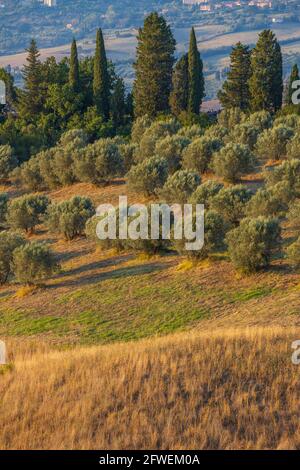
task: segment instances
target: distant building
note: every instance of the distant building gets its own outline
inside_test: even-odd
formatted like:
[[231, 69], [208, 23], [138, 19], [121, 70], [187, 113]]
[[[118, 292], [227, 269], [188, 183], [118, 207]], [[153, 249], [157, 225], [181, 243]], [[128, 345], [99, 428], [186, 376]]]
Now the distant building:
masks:
[[57, 6], [57, 0], [44, 0], [44, 5], [49, 7], [53, 7]]

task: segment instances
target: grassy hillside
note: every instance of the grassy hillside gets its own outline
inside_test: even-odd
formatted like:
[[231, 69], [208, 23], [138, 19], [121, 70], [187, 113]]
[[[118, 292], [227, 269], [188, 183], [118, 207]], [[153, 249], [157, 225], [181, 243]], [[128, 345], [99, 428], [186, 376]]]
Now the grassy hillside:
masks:
[[196, 449], [289, 449], [300, 448], [299, 407], [299, 370], [291, 362], [291, 344], [300, 334], [300, 329], [282, 329], [269, 327], [264, 329], [254, 328], [246, 330], [224, 330], [178, 334], [167, 338], [107, 346], [75, 349], [67, 352], [51, 352], [48, 345], [12, 340], [8, 341], [12, 366], [2, 370], [0, 389], [2, 405], [0, 409], [0, 449], [47, 449], [51, 448], [64, 449], [181, 449], [185, 448]]
[[[58, 255], [63, 270], [39, 289], [22, 288], [17, 284], [4, 285], [0, 289], [0, 337], [16, 336], [45, 338], [51, 342], [69, 344], [87, 344], [134, 340], [158, 334], [165, 334], [189, 328], [205, 328], [211, 324], [215, 327], [250, 325], [299, 325], [299, 274], [290, 270], [285, 260], [277, 259], [269, 271], [250, 276], [239, 277], [226, 255], [217, 256], [193, 266], [183, 258], [174, 254], [153, 257], [139, 256], [97, 250], [94, 244], [82, 238], [66, 243], [61, 236], [52, 235], [41, 225], [31, 239], [47, 240]], [[90, 196], [96, 205], [102, 202], [118, 203], [118, 194], [128, 194], [129, 201], [135, 201], [138, 196], [127, 191], [127, 186], [120, 183], [100, 189], [92, 185], [80, 184], [55, 191], [49, 194], [52, 200], [65, 200], [74, 194]]]

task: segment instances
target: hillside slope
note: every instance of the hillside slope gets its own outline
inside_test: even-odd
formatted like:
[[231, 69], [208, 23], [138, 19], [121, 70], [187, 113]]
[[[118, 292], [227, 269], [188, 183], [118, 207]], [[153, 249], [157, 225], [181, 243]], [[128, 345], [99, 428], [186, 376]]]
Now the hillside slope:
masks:
[[0, 389], [2, 405], [0, 409], [0, 448], [5, 449], [100, 449], [182, 449], [186, 448], [197, 449], [269, 449], [300, 448], [299, 369], [291, 363], [291, 344], [300, 334], [300, 330], [270, 328], [269, 329], [223, 330], [213, 334], [195, 332], [138, 342], [52, 353], [45, 345], [36, 350], [36, 344], [8, 341], [12, 364], [0, 377]]
[[[165, 334], [192, 328], [202, 329], [247, 326], [295, 326], [300, 325], [299, 315], [300, 301], [300, 278], [298, 272], [292, 271], [284, 259], [275, 259], [270, 269], [251, 276], [242, 277], [237, 274], [226, 253], [216, 256], [195, 266], [189, 266], [182, 257], [172, 254], [152, 257], [136, 256], [131, 253], [118, 254], [108, 251], [101, 251], [83, 237], [66, 243], [60, 234], [51, 234], [42, 225], [30, 239], [46, 240], [57, 254], [62, 267], [61, 273], [46, 282], [44, 286], [29, 292], [12, 283], [0, 287], [0, 338], [15, 336], [42, 338], [52, 343], [77, 344], [94, 344], [141, 339], [157, 334]], [[51, 192], [49, 196], [55, 201], [65, 200], [76, 194], [90, 196], [95, 204], [109, 202], [117, 205], [119, 194], [127, 194], [130, 203], [136, 201], [137, 195], [128, 191], [127, 186], [120, 183], [103, 188], [85, 184], [78, 184]], [[289, 237], [288, 230], [284, 237]]]

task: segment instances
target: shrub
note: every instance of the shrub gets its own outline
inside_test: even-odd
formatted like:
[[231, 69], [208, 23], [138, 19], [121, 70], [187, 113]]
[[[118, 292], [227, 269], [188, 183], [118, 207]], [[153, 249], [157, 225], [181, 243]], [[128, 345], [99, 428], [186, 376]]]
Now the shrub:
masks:
[[243, 123], [234, 127], [231, 132], [229, 136], [225, 140], [228, 142], [233, 142], [237, 144], [247, 145], [251, 150], [253, 150], [257, 142], [258, 137], [260, 132], [259, 128], [252, 125], [248, 123]]
[[139, 192], [143, 193], [146, 195], [151, 195], [155, 194], [156, 190], [162, 187], [165, 183], [167, 179], [168, 175], [168, 164], [166, 160], [158, 157], [153, 157], [147, 160], [146, 160], [131, 168], [128, 174], [128, 184], [130, 189]]
[[290, 197], [292, 198], [300, 197], [300, 160], [296, 159], [292, 160], [286, 161], [282, 163], [282, 164], [267, 172], [265, 176], [268, 187], [276, 185], [280, 183], [286, 185], [286, 189], [290, 191]]
[[6, 221], [6, 217], [8, 205], [8, 197], [6, 193], [0, 193], [0, 224], [2, 224]]
[[293, 267], [298, 268], [300, 267], [300, 236], [296, 241], [287, 247], [286, 251], [288, 260], [291, 264]]
[[172, 136], [168, 136], [160, 140], [156, 143], [155, 152], [156, 155], [161, 158], [164, 158], [168, 163], [169, 172], [173, 173], [181, 168], [181, 161], [183, 152], [185, 148], [189, 145], [191, 141], [187, 138], [176, 135]]
[[79, 181], [86, 182], [91, 182], [95, 184], [104, 184], [108, 182], [113, 178], [122, 174], [123, 174], [124, 168], [123, 161], [117, 145], [110, 139], [101, 139], [93, 144], [89, 145], [77, 153], [75, 160], [75, 173]]
[[167, 202], [172, 203], [186, 203], [191, 195], [199, 185], [201, 182], [200, 177], [195, 173], [191, 173], [185, 170], [180, 170], [169, 176], [167, 180], [162, 189], [158, 191], [159, 196]]
[[281, 125], [265, 130], [259, 137], [255, 149], [255, 151], [257, 156], [264, 160], [279, 160], [285, 157], [287, 153], [287, 145], [289, 141], [294, 135], [294, 130], [282, 125]]
[[40, 242], [32, 242], [20, 246], [14, 250], [13, 255], [12, 268], [18, 282], [30, 285], [39, 283], [44, 279], [51, 276], [59, 270], [59, 266], [55, 259], [55, 257], [48, 245]]
[[246, 212], [247, 216], [251, 217], [264, 216], [266, 217], [271, 216], [275, 216], [279, 214], [283, 211], [287, 211], [287, 205], [283, 203], [282, 199], [277, 195], [276, 191], [273, 191], [271, 187], [270, 189], [264, 188], [260, 188], [255, 194], [249, 202], [247, 206]]
[[246, 273], [251, 273], [263, 268], [269, 267], [272, 253], [279, 245], [281, 238], [281, 232], [279, 224], [277, 220], [259, 217], [254, 219], [248, 218], [242, 220], [240, 226], [234, 229], [227, 234], [226, 240], [228, 247], [230, 257], [236, 268]]
[[211, 200], [224, 188], [223, 184], [210, 180], [203, 183], [199, 186], [198, 187], [191, 196], [189, 202], [192, 204], [201, 204], [205, 205], [206, 210], [210, 207]]
[[0, 235], [0, 284], [3, 284], [7, 282], [9, 277], [11, 273], [11, 265], [13, 258], [13, 254], [14, 250], [25, 243], [25, 241], [20, 235], [16, 233], [6, 232], [1, 232]]
[[[222, 217], [217, 213], [213, 211], [209, 211], [205, 213], [204, 241], [203, 249], [197, 250], [186, 250], [186, 243], [191, 241], [184, 238], [181, 240], [174, 240], [174, 247], [181, 255], [185, 255], [189, 258], [199, 260], [207, 258], [212, 252], [222, 249], [224, 246], [225, 230], [226, 230], [224, 221]], [[196, 227], [196, 221], [194, 218], [194, 231]]]
[[239, 144], [229, 143], [218, 152], [213, 158], [211, 167], [217, 176], [224, 178], [224, 180], [233, 183], [238, 182], [243, 174], [246, 174], [253, 170], [255, 162], [255, 159], [248, 146]]
[[228, 188], [221, 189], [215, 197], [211, 199], [210, 208], [214, 210], [220, 214], [224, 218], [225, 222], [231, 225], [237, 225], [241, 219], [245, 216], [246, 206], [253, 194], [253, 193], [244, 186], [238, 185]]
[[238, 108], [227, 108], [229, 109], [225, 109], [219, 114], [218, 119], [218, 123], [220, 126], [230, 130], [234, 128], [237, 125], [245, 121], [246, 117], [245, 113], [244, 113]]
[[184, 150], [183, 155], [183, 167], [186, 169], [196, 171], [200, 174], [205, 173], [208, 169], [213, 153], [217, 151], [221, 148], [222, 144], [221, 140], [207, 138], [206, 135], [195, 140]]
[[66, 240], [71, 240], [78, 236], [84, 235], [86, 222], [94, 215], [95, 211], [92, 201], [88, 198], [84, 197], [76, 196], [71, 199], [57, 204], [53, 204], [49, 207], [47, 217], [47, 222], [49, 229], [53, 232], [62, 233]]
[[8, 178], [9, 175], [12, 170], [16, 167], [18, 162], [15, 156], [14, 156], [12, 148], [8, 145], [0, 145], [0, 180], [2, 181]]
[[19, 198], [10, 201], [8, 205], [7, 222], [11, 229], [19, 229], [24, 230], [27, 232], [33, 230], [36, 225], [40, 224], [42, 220], [42, 216], [46, 213], [49, 203], [49, 199], [45, 196], [33, 195], [26, 195]]

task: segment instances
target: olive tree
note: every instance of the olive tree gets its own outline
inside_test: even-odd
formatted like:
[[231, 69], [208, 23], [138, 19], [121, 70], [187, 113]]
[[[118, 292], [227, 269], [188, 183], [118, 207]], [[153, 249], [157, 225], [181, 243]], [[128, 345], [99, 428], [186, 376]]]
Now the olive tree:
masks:
[[250, 125], [259, 129], [259, 132], [261, 132], [272, 127], [273, 121], [272, 115], [268, 111], [264, 110], [263, 110], [251, 114], [246, 120], [245, 122]]
[[225, 140], [227, 142], [233, 142], [237, 144], [241, 144], [246, 145], [250, 148], [251, 152], [253, 150], [257, 142], [260, 133], [260, 129], [246, 122], [238, 125], [234, 127], [229, 135]]
[[158, 157], [153, 157], [149, 159], [144, 161], [132, 167], [127, 176], [129, 188], [134, 191], [140, 192], [148, 196], [155, 194], [157, 189], [162, 188], [166, 181], [168, 176], [168, 164], [166, 160]]
[[[174, 240], [173, 244], [175, 249], [182, 255], [186, 256], [191, 259], [198, 260], [204, 259], [208, 257], [212, 252], [218, 251], [224, 247], [224, 241], [226, 230], [226, 226], [223, 219], [221, 215], [216, 212], [212, 211], [207, 211], [205, 214], [204, 237], [204, 243], [202, 248], [197, 250], [187, 250], [186, 243], [191, 243], [191, 240], [187, 240], [184, 236], [181, 240]], [[194, 217], [193, 222], [193, 229], [196, 230], [196, 220]]]
[[167, 202], [172, 203], [183, 203], [187, 202], [190, 196], [201, 183], [200, 177], [195, 173], [189, 172], [185, 170], [179, 170], [172, 175], [168, 177], [168, 178], [162, 189], [158, 191], [158, 195]]
[[280, 184], [286, 184], [286, 190], [289, 191], [290, 197], [297, 198], [295, 197], [300, 197], [300, 159], [292, 159], [294, 160], [285, 161], [280, 165], [269, 171], [265, 175], [268, 188]]
[[278, 216], [282, 212], [287, 210], [287, 205], [283, 201], [273, 189], [274, 188], [260, 188], [251, 199], [248, 204], [246, 210], [246, 215], [250, 217], [265, 216], [265, 217], [272, 216]]
[[179, 123], [174, 119], [169, 119], [165, 121], [155, 121], [145, 132], [142, 137], [140, 141], [139, 149], [137, 152], [137, 161], [141, 161], [149, 158], [155, 156], [155, 148], [158, 141], [167, 136], [173, 135], [177, 133], [180, 127]]
[[16, 180], [17, 184], [25, 187], [31, 191], [38, 191], [43, 190], [47, 188], [47, 186], [41, 173], [40, 166], [39, 154], [29, 159], [29, 161], [22, 163], [21, 167], [17, 167], [12, 173], [12, 177]]
[[246, 208], [247, 204], [253, 195], [252, 191], [241, 185], [221, 189], [216, 196], [211, 199], [210, 206], [211, 209], [219, 213], [224, 219], [227, 224], [232, 225], [237, 225], [241, 219], [245, 216]]
[[242, 220], [240, 226], [230, 231], [227, 235], [226, 239], [229, 255], [236, 268], [246, 273], [252, 273], [269, 266], [272, 254], [279, 246], [281, 239], [281, 230], [278, 220], [261, 217], [256, 218], [246, 218]]
[[78, 151], [75, 157], [75, 174], [80, 182], [89, 182], [100, 185], [105, 184], [114, 178], [123, 174], [124, 168], [124, 163], [123, 161], [117, 145], [110, 139], [100, 139], [93, 144], [89, 145], [80, 151]]
[[12, 268], [17, 281], [25, 284], [32, 285], [37, 284], [56, 273], [59, 269], [59, 266], [52, 251], [47, 244], [38, 242], [29, 243], [23, 244], [15, 249], [13, 253]]
[[210, 204], [212, 199], [224, 188], [223, 184], [216, 182], [212, 180], [209, 180], [205, 182], [198, 186], [191, 196], [189, 202], [192, 204], [204, 204], [206, 209], [210, 208]]
[[300, 199], [297, 199], [290, 204], [288, 213], [287, 214], [287, 218], [291, 226], [292, 227], [300, 231]]
[[246, 174], [250, 172], [254, 169], [255, 163], [255, 158], [248, 146], [240, 144], [230, 143], [223, 147], [220, 151], [214, 155], [212, 162], [211, 167], [216, 175], [223, 178], [226, 182], [235, 183], [239, 181], [242, 175]]
[[44, 216], [47, 210], [48, 206], [50, 202], [48, 197], [39, 195], [27, 195], [11, 200], [8, 205], [7, 220], [8, 225], [12, 229], [19, 229], [27, 231], [25, 232], [33, 231], [34, 227], [42, 222]]
[[288, 141], [287, 148], [287, 158], [291, 160], [294, 159], [300, 159], [300, 133], [299, 130], [289, 142]]
[[4, 224], [6, 220], [6, 217], [8, 205], [8, 195], [5, 193], [0, 193], [0, 225]]
[[286, 252], [288, 260], [291, 264], [293, 267], [298, 268], [300, 267], [300, 236], [296, 241], [287, 247]]
[[255, 152], [258, 157], [264, 160], [279, 160], [287, 156], [287, 145], [290, 140], [294, 135], [294, 129], [281, 125], [277, 126], [266, 130], [259, 136], [257, 143], [255, 147]]
[[229, 109], [225, 109], [219, 114], [218, 119], [218, 124], [223, 127], [229, 129], [233, 129], [236, 125], [241, 123], [245, 121], [246, 119], [246, 114], [241, 111], [240, 108], [227, 108]]
[[78, 236], [84, 235], [86, 222], [96, 213], [92, 202], [89, 198], [76, 196], [71, 199], [60, 203], [52, 204], [49, 208], [47, 214], [47, 225], [52, 232], [62, 233], [66, 240], [71, 240]]
[[181, 164], [182, 156], [184, 149], [192, 142], [188, 138], [175, 135], [172, 136], [168, 136], [160, 140], [156, 143], [155, 152], [156, 155], [167, 160], [170, 173], [173, 173], [181, 168]]
[[23, 237], [17, 233], [7, 231], [0, 233], [0, 284], [3, 284], [7, 282], [12, 271], [12, 263], [14, 250], [24, 244], [26, 243]]
[[0, 181], [6, 180], [8, 177], [11, 171], [17, 166], [18, 162], [16, 157], [14, 156], [12, 148], [8, 145], [0, 145]]
[[195, 140], [184, 150], [183, 155], [183, 167], [188, 170], [196, 171], [200, 174], [204, 173], [208, 170], [213, 154], [221, 148], [222, 143], [219, 139], [211, 138], [204, 136]]

